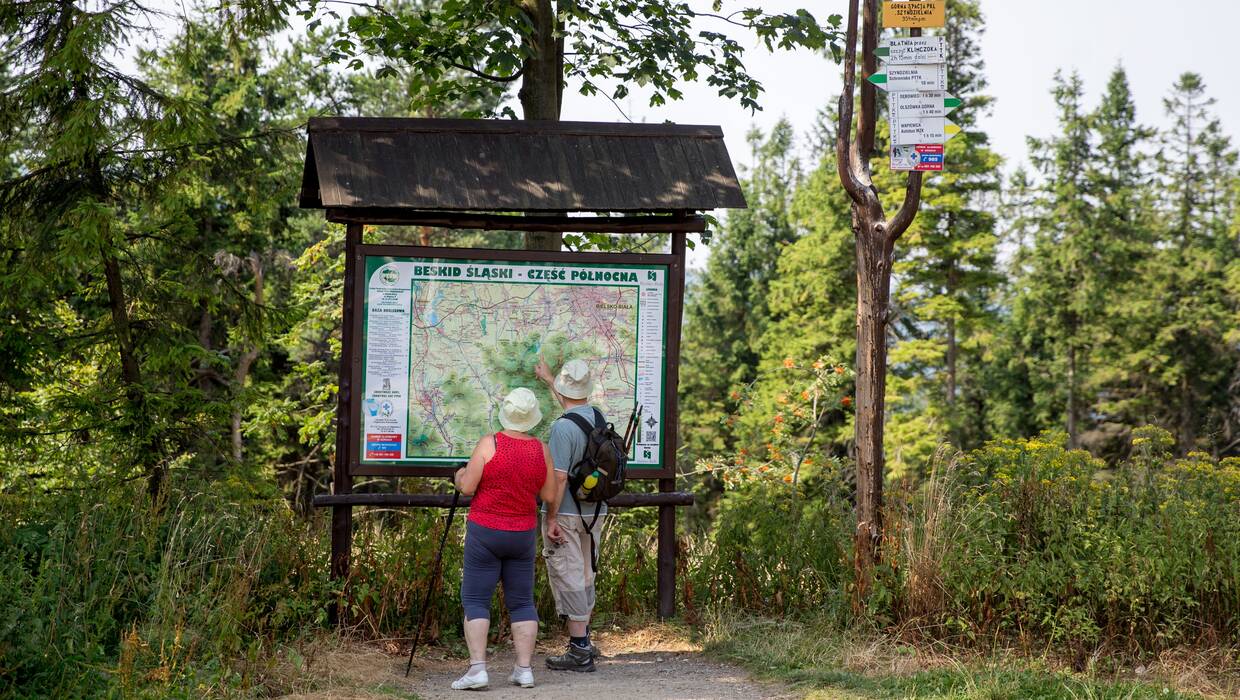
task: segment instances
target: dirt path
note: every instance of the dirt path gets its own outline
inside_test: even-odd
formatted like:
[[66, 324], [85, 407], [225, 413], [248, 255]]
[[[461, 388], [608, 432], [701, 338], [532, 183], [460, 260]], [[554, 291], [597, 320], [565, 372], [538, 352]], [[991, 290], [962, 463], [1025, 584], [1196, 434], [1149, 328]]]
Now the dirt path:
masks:
[[397, 697], [426, 699], [453, 698], [464, 700], [578, 700], [584, 697], [690, 700], [705, 699], [774, 698], [791, 699], [799, 696], [785, 687], [753, 680], [742, 669], [704, 657], [700, 648], [673, 629], [655, 627], [632, 631], [605, 633], [596, 639], [605, 657], [599, 661], [596, 673], [586, 674], [548, 671], [542, 663], [547, 653], [560, 653], [564, 640], [550, 640], [539, 645], [535, 660], [535, 689], [523, 689], [507, 684], [513, 661], [511, 645], [502, 645], [489, 661], [491, 686], [486, 692], [452, 691], [448, 685], [466, 670], [465, 659], [437, 657], [437, 649], [416, 660], [409, 680], [403, 677], [405, 661], [396, 648], [357, 644], [322, 654], [313, 662], [313, 691], [283, 696], [288, 700], [366, 700]]

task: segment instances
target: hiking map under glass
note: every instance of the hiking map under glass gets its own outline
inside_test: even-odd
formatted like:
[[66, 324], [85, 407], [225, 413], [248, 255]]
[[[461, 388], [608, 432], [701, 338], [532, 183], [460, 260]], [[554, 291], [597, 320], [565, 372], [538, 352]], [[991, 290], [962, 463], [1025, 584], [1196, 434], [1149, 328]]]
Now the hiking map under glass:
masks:
[[622, 433], [635, 404], [642, 405], [642, 419], [629, 465], [636, 471], [662, 469], [668, 266], [653, 264], [534, 262], [499, 260], [366, 255], [363, 270], [361, 423], [360, 458], [362, 464], [439, 465], [466, 461], [479, 438], [502, 429], [498, 421], [501, 399], [515, 387], [528, 387], [538, 396], [544, 420], [531, 432], [546, 441], [551, 423], [562, 413], [547, 387], [535, 377], [534, 368], [542, 356], [555, 372], [568, 359], [585, 359], [595, 376], [591, 400]]

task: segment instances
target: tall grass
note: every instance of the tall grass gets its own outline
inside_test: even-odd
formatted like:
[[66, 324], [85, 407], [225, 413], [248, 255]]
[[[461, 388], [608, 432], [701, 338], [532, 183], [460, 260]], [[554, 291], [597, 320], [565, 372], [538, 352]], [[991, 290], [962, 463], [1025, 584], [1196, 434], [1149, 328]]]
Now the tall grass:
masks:
[[[1167, 453], [1170, 437], [1153, 428], [1138, 431], [1136, 457], [1114, 470], [1083, 452], [1066, 450], [1058, 439], [1001, 441], [957, 460], [892, 512], [893, 531], [906, 545], [889, 551], [896, 574], [889, 583], [898, 591], [893, 612], [901, 621], [936, 627], [933, 634], [983, 638], [1001, 634], [1083, 650], [1105, 645], [1132, 651], [1154, 651], [1177, 645], [1207, 646], [1240, 643], [1240, 460], [1214, 461], [1202, 453], [1175, 460]], [[933, 547], [928, 557], [918, 550]]]
[[241, 506], [223, 503], [201, 494], [182, 494], [159, 508], [146, 507], [140, 490], [109, 493], [79, 493], [2, 501], [0, 515], [9, 526], [0, 533], [0, 650], [0, 694], [21, 697], [79, 697], [134, 692], [152, 685], [163, 687], [165, 697], [178, 688], [188, 696], [228, 687], [249, 687], [261, 681], [273, 642], [324, 622], [324, 601], [332, 598], [325, 567], [321, 529], [296, 520], [282, 504]]

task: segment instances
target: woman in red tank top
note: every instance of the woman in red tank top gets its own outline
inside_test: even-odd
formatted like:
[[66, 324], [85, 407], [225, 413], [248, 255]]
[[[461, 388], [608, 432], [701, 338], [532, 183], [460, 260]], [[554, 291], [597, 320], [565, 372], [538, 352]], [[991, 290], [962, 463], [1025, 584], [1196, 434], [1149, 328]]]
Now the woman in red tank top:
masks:
[[455, 485], [464, 495], [472, 495], [466, 534], [461, 593], [465, 614], [465, 634], [470, 653], [470, 669], [451, 687], [463, 690], [486, 688], [490, 682], [486, 669], [486, 643], [489, 630], [490, 603], [495, 587], [502, 579], [506, 606], [509, 612], [517, 660], [509, 681], [523, 687], [533, 687], [532, 656], [538, 621], [533, 595], [537, 512], [537, 498], [550, 501], [557, 489], [550, 455], [544, 443], [528, 434], [543, 418], [536, 397], [529, 389], [518, 388], [503, 400], [499, 420], [504, 430], [479, 440], [467, 465], [456, 472]]

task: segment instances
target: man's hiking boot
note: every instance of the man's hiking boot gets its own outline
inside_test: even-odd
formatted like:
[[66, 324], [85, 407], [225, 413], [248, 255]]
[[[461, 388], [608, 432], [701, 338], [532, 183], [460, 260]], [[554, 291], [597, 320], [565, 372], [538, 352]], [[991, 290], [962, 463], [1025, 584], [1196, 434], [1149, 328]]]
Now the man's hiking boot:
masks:
[[578, 647], [570, 643], [565, 653], [561, 655], [547, 657], [546, 664], [549, 669], [556, 670], [564, 670], [578, 672], [595, 672], [595, 666], [594, 661], [597, 650], [593, 645], [589, 647]]

